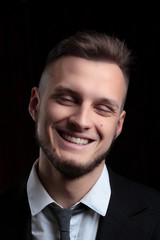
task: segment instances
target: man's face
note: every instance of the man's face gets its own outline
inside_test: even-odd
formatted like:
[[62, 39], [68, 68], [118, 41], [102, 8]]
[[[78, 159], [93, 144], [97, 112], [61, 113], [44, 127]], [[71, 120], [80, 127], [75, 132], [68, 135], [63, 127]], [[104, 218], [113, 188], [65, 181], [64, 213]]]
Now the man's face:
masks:
[[43, 154], [48, 158], [59, 171], [68, 177], [72, 178], [81, 176], [91, 171], [98, 165], [105, 160], [105, 156], [113, 141], [121, 132], [125, 114], [121, 109], [127, 89], [123, 75], [119, 67], [115, 64], [104, 62], [90, 61], [76, 57], [63, 57], [50, 66], [43, 77], [50, 78], [41, 97], [38, 90], [34, 87], [31, 102], [37, 98], [36, 110], [38, 109], [37, 114], [31, 114], [35, 121], [37, 119], [37, 134]]

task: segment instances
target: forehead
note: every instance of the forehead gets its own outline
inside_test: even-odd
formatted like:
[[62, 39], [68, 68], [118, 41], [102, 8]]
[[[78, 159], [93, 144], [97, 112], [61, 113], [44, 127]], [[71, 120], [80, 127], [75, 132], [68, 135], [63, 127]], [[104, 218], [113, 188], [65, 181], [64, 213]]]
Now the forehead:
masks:
[[77, 57], [62, 57], [54, 63], [49, 67], [46, 73], [48, 81], [45, 92], [48, 94], [53, 91], [59, 86], [64, 85], [62, 86], [68, 87], [80, 93], [88, 96], [92, 95], [102, 97], [104, 97], [108, 95], [112, 95], [116, 98], [120, 98], [121, 95], [126, 95], [126, 86], [125, 82], [124, 77], [120, 68], [116, 64], [107, 62], [92, 61]]

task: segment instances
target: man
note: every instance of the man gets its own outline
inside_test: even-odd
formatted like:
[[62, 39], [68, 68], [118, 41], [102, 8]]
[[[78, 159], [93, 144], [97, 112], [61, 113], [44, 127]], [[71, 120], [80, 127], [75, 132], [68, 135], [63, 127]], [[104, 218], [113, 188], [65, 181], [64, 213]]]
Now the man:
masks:
[[105, 163], [108, 151], [116, 138], [121, 133], [126, 113], [123, 109], [126, 97], [129, 81], [129, 74], [130, 52], [124, 43], [116, 38], [110, 37], [103, 33], [89, 32], [78, 32], [76, 35], [62, 41], [49, 53], [44, 70], [41, 77], [39, 86], [32, 89], [29, 107], [30, 114], [36, 124], [36, 135], [40, 148], [39, 158], [35, 161], [29, 177], [24, 182], [1, 192], [1, 233], [4, 239], [24, 239], [49, 240], [60, 239], [61, 234], [57, 215], [54, 207], [60, 211], [66, 212], [72, 209], [78, 209], [82, 204], [83, 210], [77, 215], [72, 214], [69, 224], [69, 233], [70, 239], [95, 240], [113, 240], [117, 239], [129, 240], [160, 239], [160, 193], [123, 178], [112, 171]]

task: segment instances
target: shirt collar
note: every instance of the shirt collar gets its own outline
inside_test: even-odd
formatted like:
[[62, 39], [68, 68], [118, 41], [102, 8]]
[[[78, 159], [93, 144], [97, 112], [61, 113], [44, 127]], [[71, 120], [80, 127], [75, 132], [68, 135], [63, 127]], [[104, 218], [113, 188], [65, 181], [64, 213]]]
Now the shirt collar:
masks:
[[89, 192], [85, 195], [81, 201], [83, 203], [101, 215], [104, 216], [106, 215], [107, 209], [108, 207], [111, 194], [111, 190], [110, 186], [108, 170], [105, 164], [102, 172], [99, 178], [95, 184]]
[[44, 209], [47, 205], [53, 202], [53, 200], [47, 192], [41, 183], [38, 177], [36, 169], [38, 164], [38, 158], [37, 160], [33, 165], [29, 178], [27, 184], [27, 192], [29, 204], [31, 211], [32, 216], [36, 215], [38, 213]]
[[[93, 210], [100, 214], [100, 215], [105, 216], [108, 206], [110, 198], [111, 193], [111, 189], [110, 187], [108, 171], [106, 166], [105, 164], [102, 172], [99, 178], [90, 191], [84, 196], [80, 202], [86, 205]], [[36, 215], [37, 214], [41, 211], [48, 205], [54, 202], [55, 202], [50, 196], [45, 189], [38, 178], [36, 168], [38, 163], [38, 159], [33, 165], [27, 184], [27, 192], [29, 204], [31, 211], [32, 216]]]

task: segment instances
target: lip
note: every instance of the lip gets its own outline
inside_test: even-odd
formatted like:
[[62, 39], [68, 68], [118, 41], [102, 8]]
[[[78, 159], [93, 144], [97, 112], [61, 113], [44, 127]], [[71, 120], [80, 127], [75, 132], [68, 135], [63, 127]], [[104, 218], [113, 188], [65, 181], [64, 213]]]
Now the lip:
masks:
[[[69, 133], [65, 131], [58, 131], [57, 129], [57, 133], [59, 137], [60, 141], [60, 143], [61, 147], [66, 148], [66, 147], [69, 148], [67, 147], [74, 149], [83, 149], [91, 145], [95, 140], [94, 140], [83, 135], [84, 136], [80, 135], [77, 135], [73, 133]], [[80, 145], [82, 144], [79, 144], [69, 141], [62, 136], [67, 135], [74, 138], [81, 139], [88, 141], [88, 143], [84, 144]]]
[[68, 131], [57, 130], [58, 134], [62, 136], [64, 134], [68, 135], [72, 137], [83, 139], [88, 140], [90, 142], [96, 141], [94, 140], [96, 139], [86, 136], [87, 135], [75, 134], [73, 131], [72, 133]]

